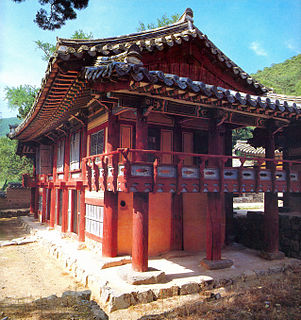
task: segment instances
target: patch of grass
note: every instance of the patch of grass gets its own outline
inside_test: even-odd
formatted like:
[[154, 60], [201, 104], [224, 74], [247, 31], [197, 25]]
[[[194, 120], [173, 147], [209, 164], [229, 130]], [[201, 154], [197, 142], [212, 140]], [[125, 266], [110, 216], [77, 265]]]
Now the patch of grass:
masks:
[[216, 299], [205, 298], [206, 291], [204, 297], [200, 297], [200, 301], [196, 303], [186, 304], [177, 308], [172, 311], [163, 313], [164, 314], [153, 316], [143, 316], [140, 320], [145, 320], [149, 319], [158, 320], [172, 319], [185, 320], [198, 320], [202, 319], [211, 320], [242, 320], [278, 320], [282, 319], [291, 320], [300, 319], [301, 309], [301, 267], [285, 274], [273, 274], [265, 276], [261, 276], [258, 280], [254, 280], [251, 282], [239, 282], [233, 285], [226, 287], [225, 293], [222, 293], [222, 298]]

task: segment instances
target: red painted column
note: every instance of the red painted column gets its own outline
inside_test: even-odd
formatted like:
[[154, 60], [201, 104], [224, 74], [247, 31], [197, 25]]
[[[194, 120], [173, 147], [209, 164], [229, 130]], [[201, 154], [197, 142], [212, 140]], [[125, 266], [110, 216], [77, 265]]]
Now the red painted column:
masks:
[[[148, 215], [149, 197], [148, 193], [134, 192], [133, 195], [133, 216], [132, 247], [132, 267], [134, 271], [143, 272], [148, 271]], [[143, 109], [137, 109], [136, 132], [136, 149], [147, 149], [148, 143], [147, 136], [148, 138], [148, 133], [147, 118], [143, 114]], [[146, 161], [146, 156], [140, 153], [135, 155], [135, 161]]]
[[104, 211], [103, 232], [102, 255], [106, 257], [113, 257], [117, 256], [117, 234], [118, 212], [118, 193], [115, 193], [106, 191], [104, 195]]
[[80, 192], [80, 214], [79, 231], [79, 240], [80, 242], [84, 242], [85, 240], [85, 218], [86, 212], [85, 195], [85, 189], [83, 188]]
[[[69, 206], [68, 197], [68, 189], [69, 188], [65, 187], [64, 186], [63, 191], [62, 202], [63, 200], [62, 207], [62, 229], [61, 227], [62, 232], [67, 232], [68, 226], [68, 204]], [[64, 180], [66, 184], [69, 179], [69, 175], [70, 157], [70, 135], [68, 135], [65, 139], [64, 160]]]
[[[50, 228], [54, 228], [55, 223], [56, 205], [56, 190], [54, 186], [54, 184], [51, 190], [51, 195], [50, 214]], [[53, 151], [53, 183], [57, 182], [56, 181], [57, 165], [57, 146], [58, 145], [54, 144]]]
[[149, 200], [148, 193], [135, 192], [133, 195], [133, 232], [132, 236], [133, 240], [132, 247], [132, 267], [134, 271], [143, 272], [148, 271], [148, 202]]
[[[201, 264], [208, 269], [221, 269], [230, 267], [234, 263], [229, 259], [221, 259], [221, 250], [224, 242], [225, 230], [225, 213], [224, 190], [220, 192], [209, 192], [207, 198], [208, 202], [207, 207], [207, 219], [206, 227], [207, 225], [206, 252], [206, 258], [201, 261]], [[225, 154], [225, 131], [223, 125], [219, 126], [217, 124], [217, 119], [213, 118], [209, 120], [208, 139], [208, 154], [222, 155]], [[220, 160], [214, 159], [209, 161], [209, 165], [215, 168], [220, 168]], [[223, 172], [219, 173], [223, 175]]]
[[[147, 149], [148, 143], [147, 141], [148, 135], [147, 116], [146, 118], [143, 114], [143, 110], [141, 109], [137, 109], [136, 131], [136, 149]], [[146, 160], [146, 155], [145, 155], [141, 153], [136, 153], [135, 155], [135, 159], [137, 162]]]
[[[171, 231], [171, 250], [183, 250], [183, 199], [182, 194], [173, 193], [172, 198], [172, 208]], [[173, 150], [177, 152], [182, 152], [182, 129], [180, 123], [176, 118], [175, 123], [173, 136], [174, 136], [173, 146]], [[175, 165], [177, 165], [179, 160], [177, 157], [174, 157]]]
[[46, 205], [47, 189], [45, 188], [43, 188], [42, 195], [42, 223], [46, 222], [46, 208], [47, 210]]
[[56, 189], [53, 187], [51, 190], [51, 195], [50, 212], [50, 228], [54, 228], [55, 220], [55, 212], [56, 196]]
[[[284, 255], [278, 251], [279, 247], [279, 223], [278, 200], [277, 193], [269, 192], [265, 192], [264, 199], [264, 251], [263, 256], [269, 259], [275, 259], [282, 258]], [[275, 141], [272, 128], [268, 128], [267, 131], [265, 148], [266, 150], [266, 158], [271, 158], [272, 160], [275, 156]], [[267, 161], [267, 168], [272, 170], [275, 169], [275, 164]]]
[[171, 250], [183, 250], [183, 201], [182, 194], [173, 193], [172, 198], [172, 209], [171, 230]]
[[[233, 242], [234, 238], [234, 234], [233, 227], [234, 229], [233, 212], [233, 193], [229, 192], [228, 192], [224, 194], [225, 200], [224, 198], [225, 204], [225, 244], [230, 244]], [[232, 130], [230, 126], [226, 126], [225, 139], [225, 154], [231, 156], [232, 156]], [[232, 160], [228, 160], [226, 163], [226, 167], [232, 167]]]
[[[225, 213], [222, 206], [223, 202], [223, 192], [209, 192], [208, 195], [207, 224], [207, 229], [206, 256], [208, 260], [217, 260], [221, 259], [222, 235], [222, 215]], [[217, 124], [217, 119], [213, 118], [209, 120], [208, 141], [208, 154], [220, 155], [224, 154], [224, 139], [222, 130], [222, 126], [218, 127]], [[218, 167], [219, 162], [215, 160], [211, 160], [210, 165], [214, 167]]]
[[209, 260], [220, 260], [221, 258], [222, 236], [221, 227], [221, 221], [222, 203], [221, 198], [219, 193], [208, 192], [208, 200], [207, 223], [207, 236], [206, 259]]
[[[118, 208], [118, 193], [114, 193], [109, 191], [104, 191], [104, 210], [103, 231], [102, 254], [105, 257], [113, 257], [117, 256], [118, 248], [117, 249]], [[106, 152], [109, 153], [117, 149], [119, 142], [119, 128], [116, 116], [113, 115], [111, 111], [109, 111], [108, 124], [107, 133], [107, 137]], [[114, 169], [114, 176], [118, 171], [118, 155], [117, 155], [110, 158], [109, 165], [112, 165]]]

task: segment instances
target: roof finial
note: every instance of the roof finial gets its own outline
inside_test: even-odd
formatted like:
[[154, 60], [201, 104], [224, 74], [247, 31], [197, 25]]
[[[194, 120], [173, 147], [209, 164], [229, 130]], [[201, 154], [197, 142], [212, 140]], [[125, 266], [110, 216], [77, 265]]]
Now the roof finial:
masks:
[[188, 22], [189, 28], [190, 29], [192, 29], [192, 25], [194, 21], [193, 20], [193, 12], [191, 8], [187, 8], [181, 17], [180, 16], [179, 22]]

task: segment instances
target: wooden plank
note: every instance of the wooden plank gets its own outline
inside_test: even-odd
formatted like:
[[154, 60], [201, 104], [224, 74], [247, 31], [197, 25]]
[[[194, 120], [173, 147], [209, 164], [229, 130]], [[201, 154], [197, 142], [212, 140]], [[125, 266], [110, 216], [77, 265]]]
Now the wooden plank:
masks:
[[[160, 145], [161, 151], [173, 151], [173, 131], [169, 130], [161, 129], [161, 143]], [[173, 160], [173, 159], [172, 155], [163, 155], [161, 159], [162, 163], [165, 164], [171, 164]]]
[[[131, 125], [127, 125], [121, 124], [120, 127], [120, 147], [123, 148], [132, 148], [132, 134], [133, 128]], [[120, 161], [123, 161], [122, 155], [120, 158]], [[131, 155], [129, 155], [129, 160], [131, 160]]]
[[[182, 135], [182, 140], [183, 152], [186, 153], [193, 153], [193, 133], [191, 132], [183, 132]], [[185, 157], [184, 161], [184, 165], [193, 165], [193, 158], [191, 157]]]

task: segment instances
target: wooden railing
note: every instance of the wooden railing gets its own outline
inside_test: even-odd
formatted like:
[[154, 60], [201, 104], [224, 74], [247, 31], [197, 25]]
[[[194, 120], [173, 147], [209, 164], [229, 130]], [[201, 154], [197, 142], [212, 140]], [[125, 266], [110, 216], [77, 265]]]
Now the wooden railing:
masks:
[[[266, 158], [250, 158], [234, 156], [200, 154], [177, 152], [167, 152], [152, 150], [142, 150], [121, 148], [110, 153], [95, 155], [83, 159], [82, 172], [84, 183], [91, 190], [134, 192], [174, 192], [178, 193], [187, 192], [235, 192], [239, 193], [248, 192], [301, 192], [301, 173], [296, 170], [297, 166], [301, 166], [301, 162]], [[171, 155], [173, 159], [173, 164], [162, 163], [162, 155]], [[241, 164], [238, 168], [228, 164], [234, 159], [239, 159]], [[194, 158], [193, 165], [185, 165], [185, 158]], [[246, 167], [245, 162], [252, 160], [256, 164], [252, 167]], [[135, 161], [135, 156], [139, 152], [141, 157], [146, 161]], [[147, 161], [148, 155], [152, 155], [153, 162]]]

